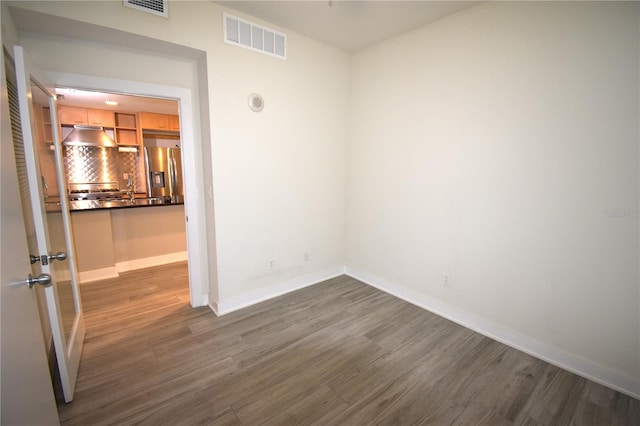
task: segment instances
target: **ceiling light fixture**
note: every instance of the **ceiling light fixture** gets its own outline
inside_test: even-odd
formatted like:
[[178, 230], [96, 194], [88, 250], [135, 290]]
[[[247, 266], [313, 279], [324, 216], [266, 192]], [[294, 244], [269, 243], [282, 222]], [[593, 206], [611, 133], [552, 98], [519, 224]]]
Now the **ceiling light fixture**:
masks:
[[110, 99], [106, 99], [108, 100], [105, 100], [105, 104], [112, 106], [117, 106], [118, 104], [119, 103]]

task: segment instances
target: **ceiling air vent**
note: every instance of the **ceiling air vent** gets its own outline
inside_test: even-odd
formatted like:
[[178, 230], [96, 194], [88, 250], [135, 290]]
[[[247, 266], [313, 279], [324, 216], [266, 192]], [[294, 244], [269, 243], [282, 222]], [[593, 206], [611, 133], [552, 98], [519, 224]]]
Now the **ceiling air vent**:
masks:
[[281, 33], [235, 16], [224, 13], [223, 16], [224, 40], [226, 43], [256, 51], [282, 59], [286, 59], [286, 35]]
[[123, 0], [124, 6], [135, 9], [145, 12], [168, 18], [168, 0]]

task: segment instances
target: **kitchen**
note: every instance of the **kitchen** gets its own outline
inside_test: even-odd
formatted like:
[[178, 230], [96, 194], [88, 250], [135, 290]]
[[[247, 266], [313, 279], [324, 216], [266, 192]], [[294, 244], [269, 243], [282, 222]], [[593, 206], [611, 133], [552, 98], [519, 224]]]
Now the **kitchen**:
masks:
[[65, 193], [70, 201], [71, 219], [79, 279], [81, 283], [116, 277], [122, 272], [186, 260], [187, 256], [178, 102], [172, 100], [78, 90], [69, 88], [57, 88], [58, 126], [63, 143], [64, 167], [67, 187], [62, 192], [56, 185], [52, 139], [55, 124], [50, 122], [48, 105], [36, 105], [40, 144], [41, 173], [46, 194], [47, 211], [51, 213], [60, 208], [60, 194]]

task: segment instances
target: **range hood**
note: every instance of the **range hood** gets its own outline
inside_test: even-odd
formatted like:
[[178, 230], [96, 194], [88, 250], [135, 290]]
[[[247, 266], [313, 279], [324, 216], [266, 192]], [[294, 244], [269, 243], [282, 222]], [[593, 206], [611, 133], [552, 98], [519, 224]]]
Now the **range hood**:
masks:
[[63, 145], [80, 146], [90, 146], [111, 147], [115, 147], [117, 146], [113, 139], [106, 133], [102, 127], [90, 126], [76, 125], [69, 135], [63, 140]]

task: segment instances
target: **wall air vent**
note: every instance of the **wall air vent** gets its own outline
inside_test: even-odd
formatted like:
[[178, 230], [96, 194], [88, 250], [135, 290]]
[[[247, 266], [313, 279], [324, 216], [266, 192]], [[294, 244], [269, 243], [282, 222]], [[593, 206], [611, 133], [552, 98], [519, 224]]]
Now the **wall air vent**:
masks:
[[145, 12], [168, 18], [168, 0], [123, 0], [124, 6], [135, 9]]
[[226, 13], [223, 13], [224, 42], [259, 52], [282, 59], [286, 59], [286, 35], [276, 31], [251, 22]]

